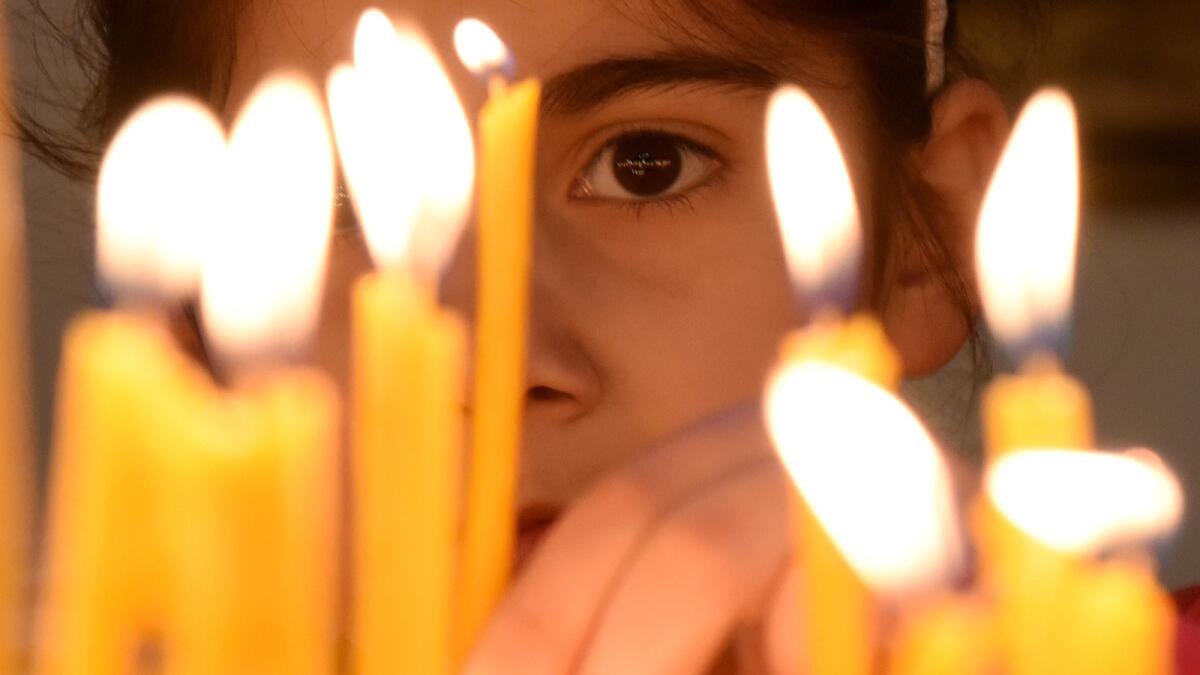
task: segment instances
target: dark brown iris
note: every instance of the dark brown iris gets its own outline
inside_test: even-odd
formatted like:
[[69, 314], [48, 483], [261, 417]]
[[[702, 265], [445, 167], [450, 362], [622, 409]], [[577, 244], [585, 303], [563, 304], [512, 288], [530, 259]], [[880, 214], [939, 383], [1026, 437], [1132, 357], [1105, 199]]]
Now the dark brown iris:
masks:
[[613, 172], [621, 187], [637, 196], [650, 197], [661, 194], [673, 186], [681, 176], [682, 158], [678, 141], [662, 134], [642, 133], [629, 135], [617, 140], [613, 155]]

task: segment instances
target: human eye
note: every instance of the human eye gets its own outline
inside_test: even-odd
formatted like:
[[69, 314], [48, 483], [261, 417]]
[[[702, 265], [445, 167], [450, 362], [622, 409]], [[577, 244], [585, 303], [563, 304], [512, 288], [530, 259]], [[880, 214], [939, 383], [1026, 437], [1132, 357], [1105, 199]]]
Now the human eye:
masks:
[[715, 151], [705, 145], [674, 133], [660, 130], [630, 130], [622, 133], [605, 144], [588, 162], [573, 182], [570, 191], [571, 198], [641, 205], [651, 202], [665, 202], [682, 197], [712, 178], [722, 165]]

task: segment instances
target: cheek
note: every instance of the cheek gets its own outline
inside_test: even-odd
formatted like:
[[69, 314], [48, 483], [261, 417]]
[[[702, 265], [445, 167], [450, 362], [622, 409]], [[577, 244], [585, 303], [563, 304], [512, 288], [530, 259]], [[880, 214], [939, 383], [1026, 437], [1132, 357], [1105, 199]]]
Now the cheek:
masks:
[[780, 339], [799, 319], [789, 285], [766, 182], [755, 179], [736, 180], [664, 218], [645, 218], [637, 222], [579, 222], [562, 226], [572, 233], [571, 260], [544, 262], [549, 266], [561, 265], [560, 289], [571, 289], [574, 299], [560, 304], [571, 317], [570, 323], [603, 379], [601, 405], [623, 425], [631, 425], [647, 443], [721, 409], [760, 395], [766, 370], [775, 359]]

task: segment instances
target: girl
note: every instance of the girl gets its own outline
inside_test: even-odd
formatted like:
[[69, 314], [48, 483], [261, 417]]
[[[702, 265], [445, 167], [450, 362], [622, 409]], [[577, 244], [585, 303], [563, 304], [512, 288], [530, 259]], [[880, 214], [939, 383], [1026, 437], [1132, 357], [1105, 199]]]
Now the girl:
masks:
[[[936, 372], [974, 338], [975, 296], [970, 260], [973, 222], [1010, 124], [1001, 98], [957, 57], [954, 2], [919, 0], [465, 0], [413, 0], [382, 6], [421, 25], [454, 64], [449, 38], [455, 21], [472, 15], [489, 22], [513, 49], [519, 69], [545, 81], [538, 170], [537, 226], [521, 484], [520, 575], [471, 657], [465, 672], [476, 674], [790, 672], [798, 650], [788, 591], [787, 485], [761, 426], [757, 400], [783, 334], [807, 319], [788, 283], [764, 167], [763, 124], [767, 94], [782, 81], [800, 82], [817, 98], [840, 136], [858, 191], [868, 243], [859, 303], [879, 313], [911, 379]], [[274, 69], [302, 67], [322, 81], [334, 63], [348, 59], [355, 20], [366, 5], [356, 0], [84, 0], [99, 42], [96, 85], [85, 117], [97, 149], [140, 102], [166, 91], [191, 92], [232, 116], [257, 81]], [[347, 288], [368, 262], [348, 209], [339, 231], [316, 358], [339, 377], [345, 374]], [[445, 303], [473, 316], [470, 237], [443, 281]], [[483, 87], [452, 67], [469, 108], [480, 104]], [[650, 170], [631, 168], [631, 158], [652, 159]]]

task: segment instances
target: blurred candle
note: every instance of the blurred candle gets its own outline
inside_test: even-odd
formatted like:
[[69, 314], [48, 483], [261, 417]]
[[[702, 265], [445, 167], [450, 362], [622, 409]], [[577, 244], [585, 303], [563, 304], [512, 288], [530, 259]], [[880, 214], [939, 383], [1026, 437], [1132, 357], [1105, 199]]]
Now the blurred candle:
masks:
[[995, 672], [996, 657], [991, 621], [985, 606], [968, 598], [946, 596], [921, 605], [902, 616], [887, 672], [891, 675], [988, 675]]
[[[983, 544], [987, 558], [984, 581], [996, 600], [999, 636], [1009, 671], [1017, 675], [1070, 672], [1108, 672], [1076, 669], [1079, 663], [1091, 660], [1090, 652], [1101, 652], [1121, 662], [1127, 652], [1150, 655], [1161, 636], [1163, 596], [1146, 591], [1145, 582], [1121, 563], [1111, 572], [1101, 571], [1088, 559], [1107, 549], [1161, 539], [1175, 530], [1182, 515], [1182, 491], [1176, 478], [1149, 452], [1118, 454], [1028, 450], [998, 460], [988, 471], [985, 484], [987, 502]], [[1126, 630], [1129, 621], [1147, 621], [1137, 630]]]
[[516, 490], [525, 390], [526, 339], [532, 257], [534, 171], [541, 85], [535, 78], [510, 85], [501, 73], [512, 68], [512, 55], [493, 31], [479, 20], [466, 19], [455, 30], [455, 44], [461, 60], [474, 73], [489, 79], [490, 97], [479, 115], [480, 161], [477, 249], [478, 264], [474, 386], [472, 409], [471, 448], [461, 567], [458, 643], [456, 649], [463, 657], [479, 634], [507, 586], [513, 565], [516, 522]]
[[[787, 86], [776, 92], [769, 103], [766, 137], [770, 179], [791, 279], [814, 312], [810, 326], [786, 337], [778, 369], [784, 370], [806, 362], [823, 362], [837, 366], [890, 389], [899, 385], [900, 361], [876, 319], [863, 314], [845, 320], [855, 301], [862, 246], [862, 234], [854, 192], [841, 151], [829, 123], [812, 98], [797, 87]], [[795, 564], [800, 568], [806, 672], [864, 675], [872, 670], [871, 617], [873, 610], [868, 590], [848, 564], [802, 491], [795, 503], [796, 548]]]
[[397, 33], [387, 16], [373, 9], [362, 16], [356, 37], [355, 64], [337, 67], [329, 82], [329, 97], [342, 163], [371, 252], [380, 271], [361, 279], [354, 291], [353, 413], [354, 513], [354, 664], [358, 674], [409, 673], [448, 675], [452, 669], [453, 601], [457, 558], [461, 438], [461, 385], [466, 331], [456, 317], [436, 307], [437, 276], [465, 224], [473, 184], [474, 154], [468, 121], [441, 65], [422, 37], [406, 32]]
[[1071, 608], [1072, 625], [1064, 640], [1058, 646], [1066, 672], [1094, 675], [1172, 675], [1175, 671], [1175, 654], [1177, 613], [1170, 598], [1158, 584], [1152, 571], [1143, 566], [1119, 561], [1085, 571], [1074, 586]]
[[25, 652], [30, 554], [30, 501], [32, 482], [29, 394], [28, 390], [27, 297], [18, 156], [14, 139], [16, 135], [7, 114], [16, 108], [11, 104], [5, 19], [0, 16], [0, 179], [0, 343], [0, 473], [0, 675], [13, 675], [26, 672]]
[[226, 188], [229, 209], [205, 246], [201, 269], [201, 301], [206, 337], [232, 389], [214, 392], [196, 426], [195, 443], [181, 447], [182, 460], [192, 464], [176, 476], [174, 507], [180, 584], [177, 595], [178, 651], [172, 667], [187, 673], [244, 672], [325, 673], [333, 666], [333, 601], [337, 463], [336, 459], [337, 399], [332, 383], [316, 371], [284, 363], [303, 354], [314, 326], [323, 283], [333, 202], [334, 168], [331, 143], [319, 92], [299, 75], [281, 74], [270, 77], [256, 89], [234, 126], [229, 143]]
[[[224, 138], [216, 119], [197, 104], [179, 99], [160, 99], [140, 110], [119, 130], [101, 165], [97, 203], [97, 267], [103, 283], [123, 302], [141, 309], [90, 313], [74, 321], [65, 334], [57, 404], [48, 521], [46, 580], [42, 598], [36, 671], [42, 673], [128, 673], [139, 649], [164, 628], [170, 584], [165, 567], [167, 551], [163, 472], [181, 428], [164, 422], [164, 406], [186, 395], [180, 387], [183, 365], [149, 300], [166, 301], [194, 289], [197, 258], [190, 237], [209, 203], [221, 168]], [[205, 200], [187, 200], [184, 190], [205, 196]]]
[[992, 458], [1026, 447], [1089, 448], [1093, 446], [1091, 397], [1079, 383], [1062, 372], [1058, 359], [1067, 341], [1075, 274], [1075, 254], [1079, 217], [1078, 135], [1074, 107], [1064, 91], [1048, 90], [1037, 94], [1021, 115], [992, 182], [980, 216], [976, 252], [983, 304], [988, 324], [1003, 348], [1021, 363], [1021, 375], [997, 378], [984, 395], [983, 420], [986, 445]]

